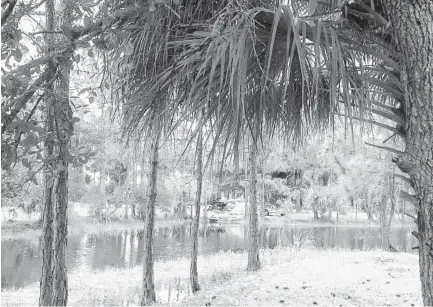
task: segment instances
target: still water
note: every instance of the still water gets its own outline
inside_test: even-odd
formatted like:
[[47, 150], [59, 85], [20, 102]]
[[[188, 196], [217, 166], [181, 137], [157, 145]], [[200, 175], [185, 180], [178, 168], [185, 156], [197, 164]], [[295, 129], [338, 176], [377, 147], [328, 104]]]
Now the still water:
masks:
[[[281, 226], [261, 225], [259, 238], [261, 247], [272, 248], [279, 246], [310, 244], [322, 249], [342, 248], [356, 250], [367, 250], [381, 248], [380, 231], [379, 227], [341, 226], [303, 226], [290, 224]], [[130, 230], [107, 234], [85, 234], [68, 237], [68, 271], [72, 272], [84, 264], [94, 270], [103, 269], [109, 267], [132, 267], [141, 263], [143, 252], [143, 231]], [[31, 241], [24, 239], [6, 239], [1, 242], [1, 288], [18, 288], [38, 281], [41, 269], [40, 257], [41, 253], [41, 245], [36, 241]], [[223, 250], [241, 251], [246, 249], [248, 240], [248, 228], [246, 224], [219, 225], [215, 224], [202, 224], [199, 231], [199, 254], [208, 254]], [[190, 256], [192, 228], [190, 224], [164, 227], [155, 229], [154, 250], [154, 257], [156, 261]], [[416, 240], [410, 233], [415, 229], [405, 225], [405, 227], [392, 227], [391, 232], [391, 239], [394, 245], [401, 251], [411, 251], [412, 247], [417, 245]]]

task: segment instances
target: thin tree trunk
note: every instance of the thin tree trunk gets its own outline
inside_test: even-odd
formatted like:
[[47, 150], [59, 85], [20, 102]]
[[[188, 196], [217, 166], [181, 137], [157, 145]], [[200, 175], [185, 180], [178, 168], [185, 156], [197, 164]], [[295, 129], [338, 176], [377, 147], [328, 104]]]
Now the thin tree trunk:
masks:
[[416, 205], [418, 212], [416, 223], [418, 227], [420, 277], [422, 288], [423, 305], [433, 305], [433, 161], [432, 150], [433, 128], [433, 30], [431, 26], [433, 19], [433, 1], [429, 0], [408, 1], [400, 0], [387, 0], [386, 3], [398, 46], [402, 54], [403, 71], [402, 76], [405, 92], [406, 130], [406, 146], [404, 154], [398, 158], [397, 164], [402, 171], [409, 174], [412, 181], [418, 203]]
[[318, 212], [316, 200], [314, 200], [313, 207], [314, 220], [319, 220], [319, 214]]
[[[140, 184], [141, 190], [143, 190], [144, 192], [145, 187], [144, 182], [145, 182], [144, 178], [145, 180], [145, 153], [143, 149], [142, 153], [140, 167]], [[145, 202], [143, 197], [143, 202], [139, 204], [139, 211], [138, 209], [139, 215], [139, 219], [143, 221], [144, 221], [145, 211]]]
[[262, 190], [262, 194], [260, 216], [263, 221], [265, 218], [265, 190], [264, 173], [264, 161], [263, 159], [261, 166], [261, 172]]
[[[42, 270], [40, 282], [40, 289], [39, 306], [47, 306], [51, 305], [52, 289], [53, 284], [52, 263], [53, 233], [53, 207], [52, 200], [53, 172], [56, 166], [54, 162], [49, 162], [44, 168], [44, 201], [43, 218], [42, 241]], [[46, 126], [46, 130], [49, 136], [45, 142], [45, 156], [47, 159], [53, 156], [54, 151], [52, 139], [54, 119], [54, 114], [50, 111], [53, 109], [54, 97], [53, 92], [54, 88], [52, 84], [47, 88], [46, 105], [46, 118], [47, 122]], [[46, 25], [47, 31], [55, 31], [55, 21], [54, 17], [55, 11], [54, 4], [54, 0], [46, 0]], [[47, 34], [45, 38], [47, 45], [49, 46], [54, 44], [52, 34]], [[50, 60], [47, 65], [51, 66], [55, 65]]]
[[[124, 207], [124, 219], [127, 220], [129, 219], [129, 194], [130, 196], [129, 189], [129, 183], [130, 177], [128, 172], [123, 183], [123, 185], [121, 185], [121, 189], [123, 197]], [[131, 160], [130, 159], [130, 155], [128, 151], [127, 157], [127, 161]], [[126, 164], [126, 167], [128, 167], [128, 164]]]
[[200, 130], [197, 140], [197, 188], [195, 204], [195, 214], [193, 227], [193, 236], [192, 253], [190, 271], [190, 280], [193, 293], [200, 290], [198, 279], [197, 263], [198, 249], [198, 236], [200, 213], [200, 203], [202, 191], [203, 177], [203, 163], [202, 159], [203, 151], [203, 147], [202, 130]]
[[296, 205], [295, 203], [296, 211], [297, 212], [301, 212], [301, 190], [298, 190], [296, 196], [296, 201], [295, 199]]
[[386, 251], [390, 251], [390, 227], [388, 227], [387, 216], [387, 203], [388, 203], [386, 195], [383, 195], [382, 198], [380, 206], [381, 206], [380, 214], [381, 230], [381, 240], [382, 248]]
[[[250, 206], [251, 198], [250, 193], [251, 195], [251, 182], [250, 182], [248, 187], [245, 187], [244, 192], [245, 206], [244, 219], [247, 220], [250, 218], [250, 214], [249, 213], [251, 208]], [[248, 166], [249, 168], [248, 162], [248, 158], [244, 158], [245, 165], [244, 167], [244, 171], [245, 181], [248, 181]], [[244, 151], [243, 156], [245, 156], [245, 152]]]
[[129, 191], [124, 187], [121, 189], [123, 190], [124, 200], [124, 218], [125, 220], [129, 220]]
[[106, 205], [106, 196], [105, 192], [106, 186], [106, 174], [105, 169], [101, 169], [100, 172], [99, 193], [99, 197], [98, 216], [101, 223], [108, 217], [104, 215], [104, 208]]
[[131, 207], [131, 216], [134, 220], [136, 215], [135, 208], [136, 205], [135, 200], [135, 196], [134, 198], [137, 188], [137, 172], [136, 163], [137, 159], [136, 150], [134, 150], [132, 165], [132, 182]]
[[143, 306], [153, 303], [156, 299], [154, 287], [154, 270], [153, 266], [154, 262], [153, 257], [153, 239], [154, 219], [154, 215], [157, 193], [157, 176], [159, 157], [159, 143], [161, 135], [161, 128], [157, 126], [153, 138], [151, 146], [151, 150], [152, 154], [150, 158], [150, 167], [151, 171], [149, 175], [149, 189], [148, 202], [145, 211], [145, 217], [144, 234], [145, 246], [143, 264], [143, 294], [141, 304]]
[[247, 270], [254, 271], [260, 269], [261, 265], [259, 257], [259, 240], [258, 223], [257, 200], [257, 159], [259, 126], [260, 122], [256, 119], [254, 130], [252, 133], [252, 138], [250, 148], [250, 194], [249, 231], [248, 254], [248, 261]]

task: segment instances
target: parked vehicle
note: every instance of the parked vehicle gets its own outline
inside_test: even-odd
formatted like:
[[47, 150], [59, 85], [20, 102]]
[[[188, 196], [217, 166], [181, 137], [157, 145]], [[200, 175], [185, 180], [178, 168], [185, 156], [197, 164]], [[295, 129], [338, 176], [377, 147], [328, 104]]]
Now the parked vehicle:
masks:
[[207, 209], [207, 211], [219, 210], [222, 211], [227, 206], [227, 202], [221, 201], [213, 201], [215, 202], [211, 202]]
[[215, 201], [210, 204], [207, 210], [209, 211], [207, 218], [211, 223], [220, 222], [229, 222], [238, 221], [243, 219], [245, 211], [245, 202], [240, 199], [231, 199], [229, 200], [219, 201]]
[[[266, 204], [265, 207], [265, 216], [283, 216], [285, 215], [285, 211], [283, 208], [275, 206], [269, 205], [271, 204]], [[258, 212], [260, 215], [261, 209], [261, 205], [258, 205]]]
[[[245, 214], [245, 209], [246, 203], [244, 199], [232, 199], [228, 200], [223, 200], [215, 201], [210, 204], [207, 209], [209, 213], [206, 218], [211, 222], [226, 221], [234, 221], [239, 220], [244, 218]], [[266, 203], [265, 208], [265, 216], [285, 216], [285, 210], [279, 206], [274, 206]], [[261, 211], [261, 207], [260, 203], [257, 207], [258, 215]]]

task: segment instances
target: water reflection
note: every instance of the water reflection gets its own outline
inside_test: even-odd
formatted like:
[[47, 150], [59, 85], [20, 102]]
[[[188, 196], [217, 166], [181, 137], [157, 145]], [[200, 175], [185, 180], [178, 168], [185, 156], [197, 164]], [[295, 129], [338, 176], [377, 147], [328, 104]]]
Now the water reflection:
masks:
[[[113, 234], [86, 234], [68, 237], [68, 256], [67, 263], [69, 272], [80, 270], [84, 271], [104, 269], [108, 267], [132, 267], [140, 264], [142, 260], [144, 244], [143, 231], [124, 230]], [[291, 225], [275, 226], [263, 225], [260, 227], [259, 242], [261, 247], [272, 248], [291, 245], [299, 246], [310, 245], [325, 249], [340, 248], [359, 250], [379, 249], [381, 243], [379, 227], [320, 226], [316, 227], [308, 226]], [[38, 281], [40, 274], [40, 264], [41, 244], [21, 239], [2, 240], [2, 252], [1, 259], [2, 263], [1, 284], [2, 288], [21, 287]], [[248, 242], [248, 224], [225, 225], [211, 224], [202, 224], [199, 230], [199, 254], [208, 254], [223, 250], [231, 250], [238, 251], [245, 250]], [[154, 253], [154, 260], [166, 260], [190, 256], [192, 228], [189, 224], [175, 226], [155, 228]], [[391, 239], [394, 245], [402, 251], [411, 251], [412, 247], [416, 245], [416, 239], [411, 236], [412, 227], [394, 227], [391, 232]], [[162, 285], [163, 289], [157, 294], [165, 296], [164, 301], [170, 302], [172, 293], [171, 287], [179, 287], [175, 285]], [[185, 289], [181, 294], [177, 291], [177, 295], [187, 294], [189, 290]]]

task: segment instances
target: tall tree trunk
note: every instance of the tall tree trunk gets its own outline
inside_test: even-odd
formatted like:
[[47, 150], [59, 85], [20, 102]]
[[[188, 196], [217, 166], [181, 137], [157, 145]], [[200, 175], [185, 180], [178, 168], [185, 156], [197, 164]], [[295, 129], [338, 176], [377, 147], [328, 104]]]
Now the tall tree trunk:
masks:
[[402, 62], [404, 70], [402, 74], [402, 80], [405, 87], [406, 137], [406, 146], [404, 154], [399, 157], [397, 163], [401, 170], [410, 175], [416, 195], [418, 215], [416, 220], [418, 228], [420, 276], [422, 288], [423, 304], [428, 305], [433, 305], [433, 157], [432, 150], [433, 128], [433, 29], [431, 25], [433, 21], [433, 1], [429, 0], [408, 1], [404, 0], [385, 0], [399, 49], [402, 53]]
[[250, 194], [249, 231], [248, 254], [248, 261], [247, 270], [254, 271], [260, 269], [261, 265], [259, 257], [259, 240], [258, 223], [257, 200], [257, 159], [259, 126], [260, 122], [256, 119], [255, 125], [252, 132], [252, 139], [250, 145]]
[[193, 234], [192, 251], [190, 271], [190, 280], [193, 293], [200, 290], [198, 279], [197, 263], [198, 247], [198, 236], [200, 213], [200, 203], [202, 191], [203, 175], [203, 163], [202, 159], [203, 151], [203, 145], [202, 130], [200, 130], [197, 140], [197, 188], [195, 204], [195, 212]]
[[154, 270], [153, 266], [154, 262], [153, 257], [153, 240], [154, 216], [157, 193], [157, 176], [159, 157], [159, 143], [161, 135], [161, 127], [157, 126], [154, 132], [151, 148], [150, 167], [151, 171], [149, 175], [149, 189], [148, 202], [145, 211], [145, 217], [144, 234], [145, 246], [143, 264], [143, 294], [141, 302], [142, 306], [148, 305], [155, 301], [156, 299], [154, 287]]
[[[53, 282], [52, 265], [53, 230], [53, 206], [52, 202], [53, 172], [55, 168], [55, 162], [49, 162], [44, 168], [44, 200], [43, 217], [42, 240], [42, 270], [40, 282], [40, 289], [39, 306], [47, 306], [51, 305], [51, 298]], [[51, 85], [47, 88], [46, 103], [46, 129], [48, 136], [44, 144], [45, 150], [45, 158], [48, 159], [52, 157], [54, 152], [53, 143], [54, 145], [53, 134], [54, 115], [51, 111], [54, 106], [53, 85]], [[54, 4], [54, 0], [46, 0], [46, 27], [47, 31], [55, 31], [55, 25], [54, 12], [55, 14]], [[47, 34], [45, 39], [48, 46], [53, 45], [54, 43], [52, 34]], [[50, 60], [47, 65], [52, 66], [55, 64]]]
[[[68, 297], [68, 289], [66, 259], [67, 249], [67, 219], [68, 197], [68, 165], [70, 153], [69, 152], [70, 141], [73, 130], [72, 118], [73, 114], [69, 101], [70, 76], [71, 66], [65, 64], [59, 67], [60, 72], [58, 85], [56, 85], [56, 106], [55, 110], [56, 122], [56, 127], [59, 151], [57, 174], [53, 189], [54, 215], [53, 259], [53, 282], [52, 305], [59, 306], [66, 306]], [[60, 31], [60, 25], [68, 28], [72, 26], [72, 8], [70, 3], [62, 0], [59, 6], [59, 20], [57, 30]]]
[[[70, 155], [68, 149], [73, 130], [72, 119], [72, 111], [69, 104], [69, 84], [70, 66], [63, 64], [59, 67], [59, 82], [50, 88], [53, 95], [50, 95], [48, 107], [48, 129], [57, 140], [52, 148], [50, 144], [46, 150], [53, 157], [53, 161], [48, 164], [49, 169], [45, 187], [44, 231], [43, 248], [43, 261], [41, 279], [41, 287], [39, 305], [51, 305], [62, 306], [66, 305], [68, 296], [66, 258], [67, 232], [68, 179], [68, 159]], [[57, 13], [54, 2], [50, 0], [47, 3], [47, 27], [56, 30], [60, 29], [60, 24], [70, 28], [72, 22], [72, 13], [70, 8], [62, 2]], [[47, 36], [49, 46], [54, 46], [55, 39]], [[56, 64], [50, 61], [47, 66]], [[58, 22], [55, 21], [58, 12]]]

